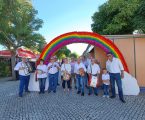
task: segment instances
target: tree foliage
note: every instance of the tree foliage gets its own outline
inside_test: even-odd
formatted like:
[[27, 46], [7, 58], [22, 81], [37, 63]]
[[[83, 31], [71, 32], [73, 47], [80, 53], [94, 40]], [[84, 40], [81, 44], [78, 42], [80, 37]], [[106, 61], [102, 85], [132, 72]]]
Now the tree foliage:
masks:
[[99, 7], [99, 11], [94, 13], [93, 17], [92, 15], [93, 24], [91, 25], [93, 33], [94, 32], [96, 32], [102, 34], [131, 34], [134, 30], [138, 29], [145, 30], [145, 1], [143, 0], [110, 0], [108, 1]]
[[37, 13], [38, 13], [33, 7], [30, 0], [0, 0], [0, 39], [0, 43], [8, 49], [12, 51], [15, 51], [18, 47], [23, 46], [33, 49], [37, 49], [37, 50], [41, 51], [43, 45], [46, 43], [44, 37], [40, 34], [36, 32], [42, 27], [43, 21], [40, 19], [36, 17]]
[[71, 52], [65, 45], [64, 47], [58, 50], [55, 54], [59, 59], [61, 59], [65, 57], [69, 57], [71, 53]]

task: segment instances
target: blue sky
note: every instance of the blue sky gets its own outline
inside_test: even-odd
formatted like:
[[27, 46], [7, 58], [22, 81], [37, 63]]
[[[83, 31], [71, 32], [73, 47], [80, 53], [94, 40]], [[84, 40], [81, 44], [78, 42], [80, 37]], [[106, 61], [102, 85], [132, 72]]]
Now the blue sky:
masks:
[[[32, 0], [33, 5], [36, 10], [38, 10], [38, 17], [44, 21], [43, 28], [42, 27], [39, 31], [45, 38], [48, 43], [54, 38], [57, 37], [57, 36], [67, 32], [78, 31], [91, 31], [91, 26], [90, 26], [92, 22], [91, 17], [98, 9], [98, 7], [107, 1], [108, 0]], [[75, 51], [79, 54], [81, 54], [84, 50], [86, 47], [86, 45], [79, 43], [81, 44], [74, 44], [68, 45], [68, 47], [72, 52], [76, 52]], [[80, 50], [76, 49], [81, 47], [82, 49]]]
[[[40, 32], [45, 38], [48, 43], [57, 36], [67, 32], [78, 31], [91, 31], [91, 22], [92, 24], [91, 16], [97, 11], [99, 6], [106, 2], [108, 0], [32, 0], [32, 3], [35, 9], [38, 10], [38, 15], [36, 16], [44, 21], [43, 26], [38, 32]], [[77, 44], [72, 44], [67, 46], [72, 52], [76, 52], [79, 54], [81, 54], [85, 49], [87, 45], [86, 45], [79, 43]], [[81, 46], [81, 50], [80, 48]]]

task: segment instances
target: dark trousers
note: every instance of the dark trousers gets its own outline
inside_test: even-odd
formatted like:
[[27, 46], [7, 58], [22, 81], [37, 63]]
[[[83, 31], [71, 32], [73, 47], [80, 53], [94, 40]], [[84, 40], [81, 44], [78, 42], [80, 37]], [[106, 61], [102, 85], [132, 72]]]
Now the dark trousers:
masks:
[[119, 98], [122, 99], [123, 99], [123, 95], [122, 84], [121, 77], [120, 73], [110, 73], [110, 80], [111, 84], [112, 96], [116, 97], [114, 96], [116, 96], [115, 87], [115, 80], [118, 88]]
[[104, 91], [104, 95], [108, 95], [107, 96], [109, 95], [109, 85], [107, 85], [103, 84]]
[[38, 78], [39, 84], [40, 92], [44, 93], [45, 89], [45, 86], [46, 78]]
[[98, 88], [89, 87], [89, 93], [92, 94], [93, 92], [94, 89], [94, 94], [98, 94]]
[[65, 81], [67, 80], [63, 80], [62, 85], [63, 89], [65, 89], [65, 85], [67, 82], [67, 86], [69, 90], [70, 88], [70, 80]]
[[28, 91], [28, 85], [30, 76], [25, 76], [19, 75], [20, 82], [19, 87], [19, 95], [22, 96], [24, 88], [25, 88], [25, 91]]
[[48, 91], [56, 91], [57, 86], [57, 82], [58, 74], [57, 73], [53, 74], [48, 73], [50, 74], [48, 75], [49, 79], [49, 86]]
[[26, 80], [25, 92], [26, 91], [28, 91], [28, 87], [30, 78], [30, 75], [29, 75]]

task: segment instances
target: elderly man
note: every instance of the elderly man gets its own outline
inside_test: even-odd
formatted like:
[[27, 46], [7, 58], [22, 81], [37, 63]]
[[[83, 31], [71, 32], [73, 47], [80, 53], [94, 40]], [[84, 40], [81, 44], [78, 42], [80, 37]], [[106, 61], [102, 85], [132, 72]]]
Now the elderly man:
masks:
[[19, 97], [22, 97], [23, 95], [23, 90], [25, 86], [25, 92], [30, 92], [28, 90], [29, 78], [30, 80], [29, 66], [27, 64], [27, 59], [26, 58], [22, 58], [22, 61], [17, 63], [14, 69], [15, 71], [19, 71], [19, 77], [20, 81], [19, 88]]
[[49, 94], [52, 90], [55, 94], [56, 92], [57, 85], [58, 73], [59, 68], [60, 70], [59, 66], [55, 61], [55, 57], [51, 57], [50, 60], [50, 62], [47, 67], [48, 68], [48, 72], [49, 84], [48, 92]]
[[121, 62], [118, 58], [113, 57], [113, 55], [110, 51], [108, 54], [107, 52], [108, 61], [106, 63], [106, 67], [109, 72], [110, 76], [111, 87], [112, 91], [112, 96], [109, 98], [114, 98], [116, 97], [115, 86], [115, 81], [116, 81], [118, 89], [119, 97], [122, 102], [125, 103], [124, 97], [123, 96], [122, 83], [121, 78], [125, 77], [124, 76], [124, 70], [123, 66]]

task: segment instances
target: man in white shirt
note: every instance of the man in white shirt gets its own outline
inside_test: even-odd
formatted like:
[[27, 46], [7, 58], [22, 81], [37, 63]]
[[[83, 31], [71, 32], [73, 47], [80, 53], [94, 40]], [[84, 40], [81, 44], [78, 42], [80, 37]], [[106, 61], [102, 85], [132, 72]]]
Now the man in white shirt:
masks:
[[79, 94], [81, 93], [82, 96], [84, 96], [84, 92], [85, 80], [86, 79], [84, 75], [84, 77], [81, 76], [79, 72], [81, 71], [78, 71], [82, 68], [84, 71], [85, 72], [86, 72], [86, 68], [84, 64], [82, 63], [81, 62], [81, 58], [78, 58], [76, 65], [75, 63], [74, 73], [76, 74], [77, 88], [78, 92], [76, 93]]
[[48, 69], [49, 84], [48, 92], [49, 94], [52, 90], [55, 94], [56, 92], [57, 85], [58, 73], [59, 67], [57, 63], [56, 64], [55, 59], [56, 58], [52, 57], [50, 58], [50, 62], [47, 67]]
[[[59, 82], [59, 73], [60, 71], [58, 69], [57, 76], [57, 85], [59, 86], [60, 85]], [[58, 62], [57, 56], [54, 56], [55, 62], [59, 67], [60, 69], [60, 66]]]
[[106, 63], [107, 72], [108, 70], [110, 75], [111, 88], [112, 92], [112, 96], [109, 98], [114, 98], [116, 97], [115, 86], [115, 81], [116, 81], [118, 88], [119, 97], [122, 102], [125, 103], [124, 97], [123, 96], [122, 83], [121, 78], [124, 78], [124, 70], [123, 66], [121, 62], [118, 58], [113, 57], [113, 55], [110, 51], [108, 54], [107, 52], [108, 61]]
[[25, 86], [25, 92], [29, 92], [28, 89], [28, 84], [30, 77], [29, 69], [26, 62], [27, 62], [26, 58], [22, 58], [22, 61], [17, 63], [14, 69], [15, 71], [19, 71], [19, 78], [20, 82], [19, 87], [19, 97], [22, 97], [23, 95], [23, 90]]
[[[93, 59], [92, 58], [91, 63], [92, 64], [88, 65], [87, 73], [88, 71], [89, 76], [97, 76], [98, 80], [99, 79], [100, 69], [99, 65], [94, 62], [97, 60]], [[95, 88], [94, 87], [94, 92], [97, 97], [98, 93], [97, 84]], [[89, 87], [89, 91], [88, 95], [91, 95], [92, 93], [92, 87]]]

